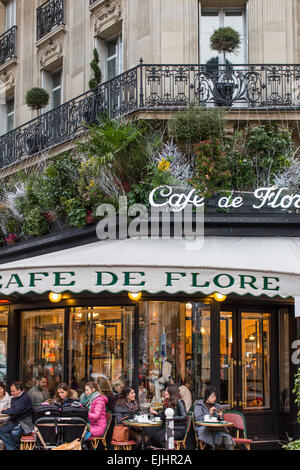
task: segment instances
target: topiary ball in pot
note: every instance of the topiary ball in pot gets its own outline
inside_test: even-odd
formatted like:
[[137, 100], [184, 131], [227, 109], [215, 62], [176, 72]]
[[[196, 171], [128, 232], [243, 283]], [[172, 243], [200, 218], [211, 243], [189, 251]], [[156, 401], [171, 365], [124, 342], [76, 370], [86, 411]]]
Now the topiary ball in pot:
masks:
[[230, 27], [220, 27], [211, 35], [210, 40], [210, 47], [214, 50], [225, 55], [226, 53], [230, 54], [236, 52], [240, 45], [241, 41], [240, 33]]
[[36, 110], [44, 108], [48, 104], [49, 100], [49, 93], [45, 90], [42, 88], [38, 88], [36, 87], [31, 89], [27, 92], [25, 100], [28, 107], [32, 108], [32, 109]]

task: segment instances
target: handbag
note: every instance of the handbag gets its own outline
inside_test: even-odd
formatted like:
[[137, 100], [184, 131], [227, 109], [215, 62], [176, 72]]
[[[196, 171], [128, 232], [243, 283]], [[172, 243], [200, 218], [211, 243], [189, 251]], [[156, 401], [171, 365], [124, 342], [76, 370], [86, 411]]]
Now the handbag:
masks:
[[129, 440], [129, 428], [125, 426], [121, 425], [115, 425], [113, 430], [112, 441], [124, 442]]

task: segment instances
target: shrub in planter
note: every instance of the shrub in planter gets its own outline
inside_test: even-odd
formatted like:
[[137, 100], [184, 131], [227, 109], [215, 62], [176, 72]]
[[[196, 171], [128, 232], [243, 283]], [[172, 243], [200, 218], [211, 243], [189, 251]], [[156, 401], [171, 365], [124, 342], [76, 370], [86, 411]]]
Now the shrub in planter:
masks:
[[223, 62], [226, 66], [225, 68], [225, 72], [220, 70], [218, 80], [215, 84], [215, 92], [217, 97], [216, 104], [220, 106], [225, 105], [231, 106], [234, 86], [232, 82], [229, 81], [229, 75], [230, 69], [227, 64], [226, 59], [226, 53], [235, 53], [239, 49], [241, 42], [240, 33], [230, 27], [221, 27], [214, 31], [210, 38], [210, 45], [211, 49], [223, 54]]
[[28, 212], [24, 218], [23, 233], [28, 235], [35, 236], [40, 236], [45, 234], [49, 232], [49, 226], [47, 222], [43, 213], [39, 207], [34, 207]]
[[102, 75], [101, 71], [99, 67], [99, 57], [98, 50], [95, 48], [94, 47], [93, 54], [93, 59], [90, 63], [90, 66], [94, 74], [94, 77], [89, 81], [89, 85], [90, 89], [94, 89], [95, 87], [101, 83], [102, 79]]
[[231, 175], [226, 154], [222, 149], [219, 139], [214, 139], [201, 142], [194, 146], [195, 162], [195, 166], [194, 175], [190, 182], [194, 188], [198, 190], [204, 197], [211, 197], [221, 191], [231, 189]]
[[[35, 87], [31, 89], [27, 92], [25, 100], [28, 107], [34, 110], [39, 110], [43, 108], [48, 104], [49, 100], [49, 93], [42, 88]], [[36, 153], [45, 148], [47, 143], [47, 139], [45, 135], [41, 131], [37, 125], [37, 129], [33, 129], [32, 135], [28, 136], [26, 141], [29, 155]]]
[[189, 149], [188, 153], [192, 153], [192, 146], [199, 142], [215, 138], [219, 139], [223, 137], [224, 133], [225, 121], [224, 115], [222, 111], [218, 109], [207, 109], [199, 107], [192, 103], [187, 110], [177, 113], [169, 122], [169, 133], [177, 143], [186, 145]]
[[45, 90], [42, 88], [38, 88], [36, 87], [31, 89], [27, 92], [25, 100], [28, 107], [32, 109], [37, 110], [44, 108], [48, 104], [49, 100], [49, 93]]

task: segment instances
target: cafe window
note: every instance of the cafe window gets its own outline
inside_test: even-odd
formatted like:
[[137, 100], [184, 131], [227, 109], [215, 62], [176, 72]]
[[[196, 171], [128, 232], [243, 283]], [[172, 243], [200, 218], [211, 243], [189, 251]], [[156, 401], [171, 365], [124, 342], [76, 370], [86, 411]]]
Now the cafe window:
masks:
[[254, 409], [255, 408], [270, 408], [270, 327], [271, 315], [267, 313], [242, 313], [241, 325], [242, 327], [242, 356], [243, 360], [242, 367], [242, 395], [244, 408]]
[[279, 311], [279, 380], [280, 402], [280, 410], [284, 412], [290, 412], [290, 349], [289, 326], [289, 313], [287, 309], [283, 309]]
[[104, 393], [110, 393], [112, 381], [122, 378], [127, 383], [132, 385], [133, 381], [133, 330], [134, 322], [133, 307], [80, 307], [72, 309], [71, 313], [69, 331], [68, 359], [69, 367], [69, 383], [72, 387], [80, 392], [84, 391], [84, 384], [91, 380], [97, 382]]
[[151, 301], [140, 303], [139, 320], [139, 367], [140, 393], [144, 399], [159, 403], [162, 399], [162, 390], [169, 381], [187, 386], [195, 398], [202, 396], [205, 388], [210, 382], [210, 315], [209, 306], [193, 308], [192, 304], [188, 303]]
[[35, 383], [37, 378], [40, 376], [46, 377], [47, 381], [47, 385], [52, 396], [55, 390], [55, 385], [63, 380], [64, 342], [64, 309], [56, 309], [54, 310], [43, 310], [22, 312], [21, 343], [21, 376], [27, 390], [31, 388]]
[[7, 367], [7, 336], [8, 316], [8, 312], [6, 311], [0, 311], [0, 381], [6, 383]]

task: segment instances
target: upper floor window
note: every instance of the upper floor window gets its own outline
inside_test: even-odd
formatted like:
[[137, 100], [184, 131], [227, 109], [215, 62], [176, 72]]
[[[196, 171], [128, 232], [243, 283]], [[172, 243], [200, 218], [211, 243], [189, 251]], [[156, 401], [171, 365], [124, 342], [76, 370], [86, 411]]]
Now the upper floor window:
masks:
[[6, 3], [5, 7], [6, 21], [5, 20], [6, 31], [16, 25], [16, 0], [10, 0]]
[[106, 80], [109, 80], [120, 74], [122, 71], [122, 35], [120, 34], [113, 38], [106, 41]]
[[14, 129], [15, 125], [15, 118], [14, 101], [14, 97], [10, 97], [12, 98], [7, 99], [6, 104], [6, 131], [8, 132]]
[[59, 70], [51, 74], [51, 108], [53, 109], [60, 105], [62, 101], [62, 72], [63, 71]]
[[241, 45], [237, 53], [231, 54], [227, 54], [226, 58], [230, 63], [237, 64], [243, 64], [247, 62], [247, 47], [246, 24], [246, 11], [243, 9], [212, 9], [210, 10], [202, 9], [200, 17], [200, 63], [205, 64], [212, 59], [217, 59], [218, 63], [222, 63], [224, 59], [223, 59], [222, 55], [210, 48], [210, 38], [213, 32], [220, 27], [231, 27], [240, 33], [241, 37]]

